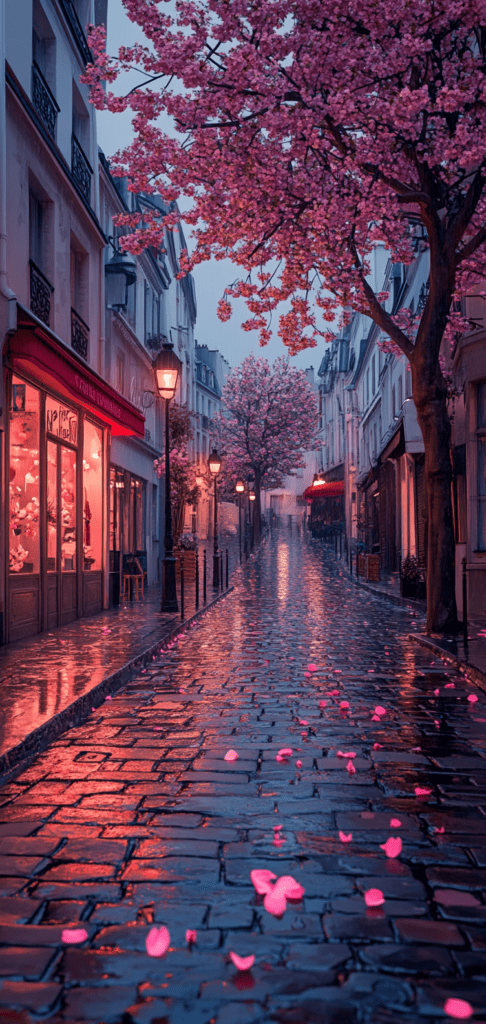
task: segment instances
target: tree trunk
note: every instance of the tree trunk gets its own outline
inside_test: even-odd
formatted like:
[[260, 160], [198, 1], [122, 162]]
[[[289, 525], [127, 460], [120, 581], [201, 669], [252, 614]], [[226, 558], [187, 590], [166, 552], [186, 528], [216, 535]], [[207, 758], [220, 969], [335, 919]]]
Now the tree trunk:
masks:
[[261, 533], [261, 475], [259, 471], [255, 470], [254, 473], [255, 479], [254, 483], [255, 497], [255, 501], [254, 503], [255, 507], [253, 511], [254, 517], [254, 541], [258, 543], [260, 541]]
[[447, 394], [446, 385], [439, 367], [433, 365], [431, 357], [423, 356], [423, 349], [412, 362], [413, 396], [424, 441], [425, 453], [425, 480], [427, 515], [426, 533], [427, 541], [427, 632], [458, 632], [458, 627], [455, 594], [455, 545], [452, 504], [452, 469], [450, 448], [451, 426], [447, 406]]

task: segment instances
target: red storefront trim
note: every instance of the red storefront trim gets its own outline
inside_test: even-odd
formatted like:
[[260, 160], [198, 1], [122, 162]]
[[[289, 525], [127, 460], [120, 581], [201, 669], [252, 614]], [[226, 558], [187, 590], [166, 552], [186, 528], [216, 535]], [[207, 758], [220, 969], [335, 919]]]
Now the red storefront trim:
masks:
[[26, 371], [47, 388], [53, 388], [70, 400], [82, 406], [110, 425], [114, 436], [145, 435], [145, 417], [130, 403], [92, 371], [86, 367], [73, 355], [37, 326], [20, 323], [17, 331], [10, 338], [8, 347], [11, 363], [18, 372]]
[[330, 481], [325, 483], [321, 483], [309, 486], [304, 492], [304, 497], [311, 500], [315, 498], [336, 497], [344, 495], [344, 481]]

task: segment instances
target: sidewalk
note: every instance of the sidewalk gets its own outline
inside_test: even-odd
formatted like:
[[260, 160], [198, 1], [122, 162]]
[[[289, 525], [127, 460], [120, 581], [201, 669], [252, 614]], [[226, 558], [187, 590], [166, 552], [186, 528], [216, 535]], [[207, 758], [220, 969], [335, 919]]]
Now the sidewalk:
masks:
[[[112, 693], [151, 660], [159, 650], [187, 628], [196, 615], [200, 615], [229, 591], [213, 592], [211, 575], [210, 541], [208, 543], [207, 601], [204, 605], [202, 574], [202, 547], [201, 552], [199, 610], [195, 606], [195, 580], [185, 577], [184, 619], [181, 621], [179, 573], [177, 581], [179, 613], [160, 614], [161, 585], [147, 588], [143, 602], [131, 601], [87, 618], [78, 619], [66, 626], [0, 647], [0, 775], [30, 758], [68, 728], [82, 721]], [[233, 539], [223, 538], [222, 548], [230, 547], [230, 583], [238, 564]]]

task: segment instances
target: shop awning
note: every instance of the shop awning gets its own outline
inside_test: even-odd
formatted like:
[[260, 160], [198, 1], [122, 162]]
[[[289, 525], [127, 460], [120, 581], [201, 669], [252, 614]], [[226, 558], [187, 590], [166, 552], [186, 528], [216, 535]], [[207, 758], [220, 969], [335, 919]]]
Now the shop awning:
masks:
[[336, 497], [344, 495], [344, 481], [333, 481], [317, 483], [308, 487], [304, 492], [304, 497], [308, 499], [332, 497]]
[[114, 436], [145, 436], [145, 418], [136, 408], [68, 350], [34, 322], [19, 316], [18, 330], [11, 336], [8, 347], [11, 364], [15, 370], [27, 372], [48, 389], [52, 388], [69, 400], [81, 406], [109, 425]]

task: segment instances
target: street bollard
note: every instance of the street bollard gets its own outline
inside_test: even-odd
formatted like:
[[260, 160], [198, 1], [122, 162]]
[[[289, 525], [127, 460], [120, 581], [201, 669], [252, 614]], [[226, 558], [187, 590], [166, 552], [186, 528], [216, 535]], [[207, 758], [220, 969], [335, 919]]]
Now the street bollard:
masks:
[[203, 556], [203, 600], [205, 605], [207, 599], [207, 556], [206, 549], [204, 549]]
[[464, 646], [468, 647], [468, 627], [467, 588], [467, 564], [466, 557], [463, 557], [462, 562], [462, 586], [463, 608], [463, 634]]
[[339, 536], [339, 557], [341, 560], [342, 556], [342, 532], [340, 529]]
[[337, 558], [338, 540], [337, 530], [334, 533], [334, 548], [335, 558]]
[[230, 588], [229, 587], [229, 553], [227, 548], [226, 550], [226, 589]]
[[356, 554], [356, 579], [359, 580], [359, 552], [357, 549]]
[[197, 610], [199, 607], [199, 569], [198, 552], [196, 549], [195, 556], [195, 609]]
[[222, 552], [220, 552], [219, 557], [219, 581], [220, 585], [219, 589], [223, 592], [223, 556]]
[[181, 594], [180, 598], [181, 608], [181, 620], [185, 619], [184, 618], [184, 560], [181, 555], [180, 562], [180, 586]]

